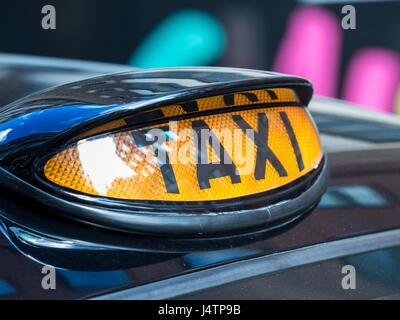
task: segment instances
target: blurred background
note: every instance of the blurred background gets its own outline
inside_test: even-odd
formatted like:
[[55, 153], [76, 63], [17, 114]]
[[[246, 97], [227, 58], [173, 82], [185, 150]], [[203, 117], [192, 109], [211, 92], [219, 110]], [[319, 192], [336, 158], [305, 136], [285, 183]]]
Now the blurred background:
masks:
[[[400, 113], [400, 1], [356, 1], [348, 2], [328, 0], [286, 0], [266, 1], [254, 0], [240, 1], [226, 0], [214, 1], [206, 0], [198, 1], [176, 0], [163, 1], [101, 0], [56, 0], [36, 1], [15, 0], [0, 2], [0, 52], [71, 58], [118, 63], [144, 68], [178, 66], [199, 66], [204, 65], [242, 67], [276, 71], [302, 76], [312, 81], [317, 95], [343, 99], [367, 108], [388, 113]], [[41, 12], [43, 5], [53, 5], [56, 10], [56, 30], [43, 30], [41, 23], [44, 16]], [[351, 12], [346, 10], [342, 13], [343, 7], [350, 4], [355, 8], [355, 15], [349, 19]], [[354, 29], [346, 29], [341, 25], [344, 18], [346, 26], [353, 24]]]

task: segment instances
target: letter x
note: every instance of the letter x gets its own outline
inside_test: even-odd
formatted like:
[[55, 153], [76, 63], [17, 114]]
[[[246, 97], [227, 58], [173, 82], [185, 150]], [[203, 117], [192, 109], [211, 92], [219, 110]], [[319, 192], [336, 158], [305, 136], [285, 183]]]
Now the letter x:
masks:
[[245, 134], [247, 130], [253, 130], [255, 134], [251, 138], [253, 142], [257, 147], [257, 151], [255, 171], [255, 179], [260, 180], [265, 179], [265, 174], [267, 161], [270, 161], [275, 170], [277, 171], [280, 177], [286, 177], [287, 173], [285, 169], [277, 157], [269, 147], [268, 144], [268, 119], [266, 113], [258, 113], [258, 133], [239, 115], [234, 115], [233, 119]]

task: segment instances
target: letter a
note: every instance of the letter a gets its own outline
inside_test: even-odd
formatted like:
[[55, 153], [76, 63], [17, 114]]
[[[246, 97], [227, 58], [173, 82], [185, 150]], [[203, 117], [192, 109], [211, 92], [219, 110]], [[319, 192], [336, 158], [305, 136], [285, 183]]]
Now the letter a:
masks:
[[356, 11], [354, 6], [350, 5], [344, 5], [341, 10], [342, 14], [346, 14], [342, 19], [342, 28], [346, 30], [351, 29], [356, 29]]
[[46, 14], [42, 19], [42, 28], [46, 30], [51, 29], [56, 29], [56, 10], [54, 6], [50, 5], [44, 5], [41, 12], [42, 14]]
[[54, 267], [48, 266], [44, 266], [42, 269], [41, 273], [44, 274], [46, 274], [47, 275], [43, 277], [41, 284], [43, 289], [46, 290], [50, 290], [48, 289], [55, 290], [56, 288], [56, 272]]

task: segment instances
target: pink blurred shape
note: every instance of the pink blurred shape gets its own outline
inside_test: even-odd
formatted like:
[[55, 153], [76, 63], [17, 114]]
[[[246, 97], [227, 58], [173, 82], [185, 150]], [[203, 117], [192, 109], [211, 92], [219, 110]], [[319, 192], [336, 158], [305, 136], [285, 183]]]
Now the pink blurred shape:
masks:
[[340, 22], [336, 16], [326, 9], [320, 7], [310, 6], [305, 6], [297, 8], [293, 11], [288, 20], [288, 25], [286, 33], [279, 47], [273, 68], [274, 71], [296, 75], [304, 77], [310, 80], [314, 86], [315, 94], [325, 96], [334, 97], [337, 92], [337, 88], [342, 38], [342, 31]]
[[394, 108], [398, 86], [400, 81], [400, 58], [397, 52], [388, 49], [380, 48], [365, 48], [357, 52], [351, 59], [345, 78], [343, 93], [343, 99], [364, 106], [369, 109], [387, 112], [394, 112]]

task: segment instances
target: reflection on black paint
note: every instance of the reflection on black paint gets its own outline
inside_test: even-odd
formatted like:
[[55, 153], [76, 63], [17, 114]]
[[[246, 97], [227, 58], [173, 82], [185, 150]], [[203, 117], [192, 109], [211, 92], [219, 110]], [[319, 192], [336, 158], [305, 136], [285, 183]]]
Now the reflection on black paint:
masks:
[[351, 207], [387, 207], [391, 204], [376, 190], [369, 186], [354, 185], [352, 186], [344, 186], [330, 187], [324, 195], [321, 200], [319, 204], [319, 208]]
[[400, 142], [400, 126], [380, 122], [354, 118], [339, 115], [325, 114], [317, 112], [311, 112], [313, 118], [317, 126], [320, 133], [327, 134], [349, 138], [358, 139], [375, 143], [379, 143]]
[[[400, 247], [351, 256], [344, 258], [335, 259], [293, 268], [277, 272], [237, 281], [179, 297], [179, 299], [263, 299], [383, 299], [400, 297]], [[342, 268], [348, 265], [355, 267], [356, 288], [344, 290], [342, 286], [342, 279], [346, 274], [342, 274]]]
[[400, 247], [376, 251], [364, 254], [348, 257], [343, 259], [343, 264], [354, 266], [357, 273], [360, 278], [379, 284], [395, 288], [400, 291]]
[[5, 296], [15, 294], [17, 292], [15, 288], [7, 282], [5, 280], [1, 279], [0, 280], [0, 296]]
[[216, 251], [198, 252], [188, 254], [182, 257], [183, 261], [192, 268], [200, 267], [222, 262], [226, 261], [230, 261], [236, 259], [249, 256], [254, 255], [260, 252], [259, 250], [249, 250], [245, 248], [236, 248], [234, 249], [220, 250]]
[[67, 270], [57, 269], [56, 274], [60, 276], [70, 287], [79, 290], [94, 290], [107, 288], [109, 287], [121, 285], [129, 282], [132, 280], [122, 271], [114, 271], [92, 272], [84, 272]]

